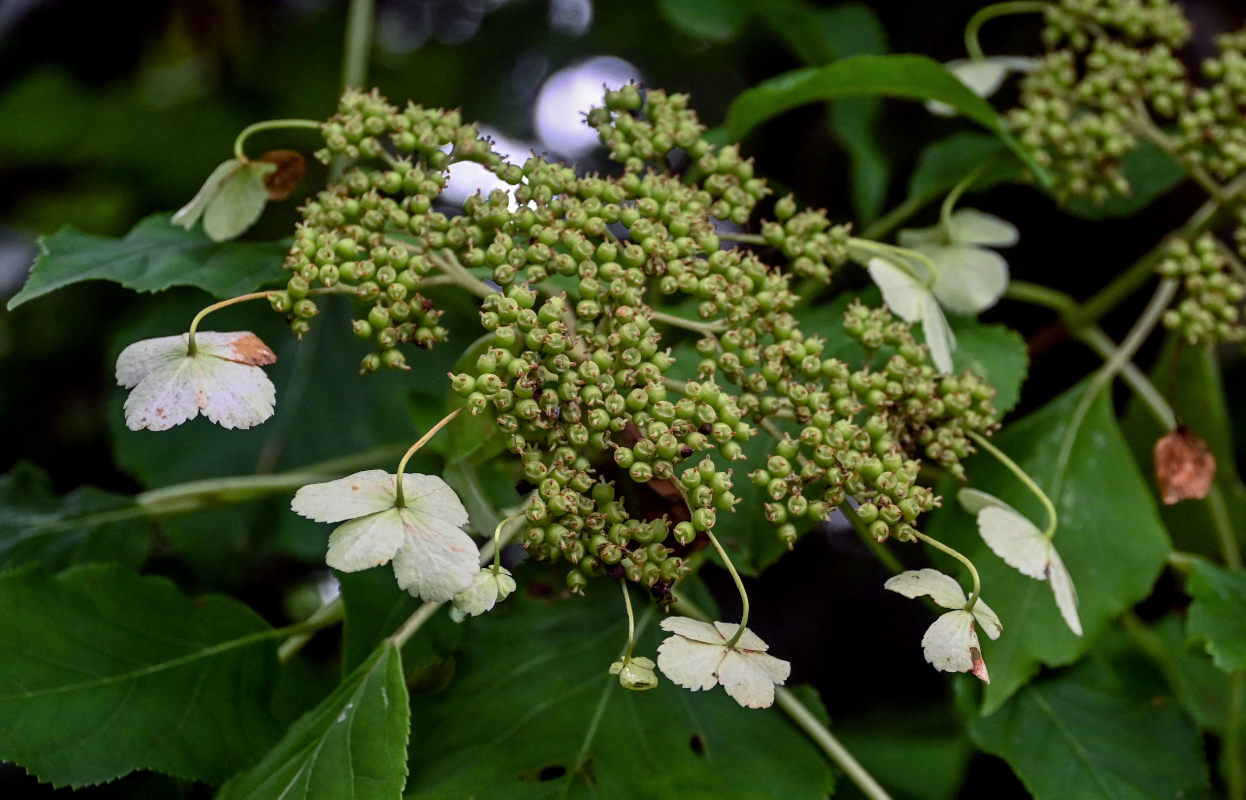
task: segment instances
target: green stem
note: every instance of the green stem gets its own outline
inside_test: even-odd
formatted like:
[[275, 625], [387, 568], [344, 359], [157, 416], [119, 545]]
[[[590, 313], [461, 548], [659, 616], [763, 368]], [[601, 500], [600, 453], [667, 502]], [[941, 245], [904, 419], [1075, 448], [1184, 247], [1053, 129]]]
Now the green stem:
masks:
[[707, 335], [722, 333], [727, 327], [725, 321], [701, 322], [687, 319], [655, 310], [651, 310], [650, 314], [651, 320], [675, 327]]
[[945, 197], [940, 208], [940, 223], [945, 237], [950, 243], [952, 239], [951, 222], [952, 211], [962, 195], [985, 170], [992, 163], [989, 159], [973, 169], [951, 189]]
[[[1120, 376], [1152, 413], [1156, 420], [1168, 430], [1175, 428], [1177, 424], [1175, 412], [1145, 374], [1130, 361], [1125, 363], [1121, 368]], [[1116, 345], [1097, 325], [1088, 327], [1078, 333], [1077, 338], [1105, 359], [1109, 358], [1116, 349]]]
[[1207, 499], [1221, 555], [1225, 565], [1231, 569], [1240, 569], [1242, 565], [1242, 555], [1236, 538], [1234, 526], [1228, 511], [1226, 502], [1219, 484], [1213, 483], [1207, 495]]
[[221, 301], [210, 305], [199, 311], [193, 319], [188, 330], [188, 339], [187, 356], [194, 356], [197, 351], [195, 340], [195, 334], [200, 323], [207, 315], [217, 310], [236, 304], [256, 299], [267, 298], [274, 294], [273, 290], [265, 291], [246, 294]]
[[626, 664], [632, 657], [634, 646], [634, 634], [635, 630], [634, 615], [626, 580], [620, 580], [620, 584], [625, 603], [626, 612], [628, 624], [628, 635], [625, 653], [622, 660]]
[[277, 654], [279, 662], [286, 663], [291, 660], [314, 635], [318, 630], [335, 624], [344, 618], [344, 604], [340, 595], [328, 603], [323, 605], [314, 613], [304, 621], [304, 625], [316, 625], [315, 629], [301, 632], [291, 636], [282, 642], [278, 649]]
[[502, 535], [503, 528], [509, 523], [525, 516], [522, 510], [504, 518], [496, 525], [492, 541], [493, 551], [492, 557], [493, 563], [493, 569], [496, 574], [501, 568], [500, 560], [503, 547], [503, 542], [510, 538], [513, 533], [508, 533], [504, 538]]
[[1243, 800], [1246, 796], [1246, 775], [1241, 757], [1241, 724], [1243, 705], [1243, 692], [1246, 687], [1246, 671], [1239, 669], [1230, 674], [1228, 682], [1228, 704], [1226, 710], [1224, 740], [1226, 771], [1226, 781], [1230, 800]]
[[1154, 144], [1185, 169], [1186, 173], [1204, 190], [1213, 201], [1223, 206], [1228, 200], [1224, 194], [1224, 187], [1200, 167], [1181, 158], [1180, 148], [1154, 122], [1142, 101], [1138, 100], [1133, 103], [1133, 126], [1137, 133]]
[[871, 239], [879, 239], [883, 238], [914, 215], [936, 196], [931, 194], [925, 195], [913, 195], [908, 197], [898, 205], [866, 227], [862, 232], [862, 238]]
[[966, 50], [971, 59], [978, 60], [985, 58], [978, 39], [979, 30], [985, 22], [998, 17], [1009, 15], [1032, 13], [1042, 13], [1051, 4], [1047, 2], [1036, 2], [1032, 0], [1014, 0], [1010, 2], [998, 3], [982, 8], [971, 17], [965, 28], [964, 39]]
[[1005, 293], [1006, 298], [1017, 301], [1048, 308], [1057, 312], [1063, 317], [1074, 313], [1078, 307], [1076, 301], [1067, 293], [1038, 284], [1019, 280], [1011, 280]]
[[438, 431], [460, 414], [464, 407], [459, 407], [449, 413], [438, 422], [406, 451], [399, 463], [396, 475], [396, 493], [395, 508], [405, 508], [405, 500], [403, 482], [403, 475], [406, 465], [411, 457], [429, 441]]
[[980, 580], [979, 575], [972, 561], [958, 551], [945, 544], [934, 539], [919, 531], [915, 531], [914, 536], [919, 540], [953, 557], [966, 566], [970, 573], [973, 584], [972, 594], [963, 610], [971, 612], [980, 595]]
[[368, 63], [374, 26], [374, 0], [351, 0], [349, 6], [341, 74], [343, 90], [352, 89], [362, 89], [367, 80]]
[[1107, 385], [1130, 359], [1152, 331], [1175, 294], [1179, 284], [1174, 279], [1164, 279], [1158, 287], [1151, 300], [1126, 337], [1096, 374], [1086, 392], [1082, 397], [1071, 418], [1056, 459], [1051, 492], [1052, 496], [1059, 497], [1071, 453], [1082, 423], [1100, 391]]
[[776, 687], [776, 699], [778, 704], [797, 726], [803, 730], [845, 773], [865, 796], [871, 800], [890, 800], [890, 795], [833, 735], [797, 698], [792, 692], [782, 687]]
[[745, 233], [734, 233], [726, 231], [717, 231], [716, 234], [720, 240], [759, 245], [764, 245], [768, 243], [761, 235]]
[[736, 632], [726, 643], [725, 647], [729, 650], [735, 646], [745, 631], [749, 615], [749, 599], [741, 578], [733, 563], [716, 537], [711, 530], [707, 530], [706, 535], [732, 577], [742, 602], [742, 610], [740, 622]]
[[[874, 255], [885, 258], [891, 263], [907, 272], [915, 280], [920, 281], [928, 289], [934, 286], [938, 276], [938, 268], [927, 255], [918, 251], [855, 237], [849, 237], [847, 244], [851, 258], [863, 264], [869, 260], [869, 256]], [[915, 273], [909, 262], [910, 260], [922, 263], [929, 270], [929, 278], [924, 280]]]
[[261, 131], [277, 129], [319, 129], [322, 123], [314, 120], [300, 119], [277, 119], [258, 122], [248, 126], [241, 131], [235, 139], [234, 148], [235, 159], [245, 164], [249, 161], [245, 154], [244, 144], [251, 135]]
[[1057, 512], [1051, 500], [1036, 483], [1031, 476], [989, 440], [975, 431], [969, 430], [968, 434], [975, 442], [979, 446], [988, 452], [1007, 468], [1018, 480], [1022, 482], [1041, 503], [1048, 517], [1048, 525], [1043, 534], [1049, 539], [1053, 536], [1057, 528]]
[[447, 257], [435, 252], [428, 252], [428, 258], [439, 267], [452, 283], [483, 299], [498, 293], [492, 288], [466, 270], [452, 253]]

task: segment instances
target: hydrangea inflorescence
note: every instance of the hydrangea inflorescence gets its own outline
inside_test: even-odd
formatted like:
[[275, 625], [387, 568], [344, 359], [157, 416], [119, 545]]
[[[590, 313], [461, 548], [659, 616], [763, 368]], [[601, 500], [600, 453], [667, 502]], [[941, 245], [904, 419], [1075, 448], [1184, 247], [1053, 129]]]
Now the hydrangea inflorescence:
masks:
[[[539, 155], [511, 164], [454, 111], [392, 106], [375, 92], [348, 91], [326, 125], [321, 160], [357, 159], [334, 184], [307, 203], [285, 266], [291, 274], [286, 288], [270, 299], [301, 334], [317, 311], [309, 292], [341, 285], [368, 303], [353, 324], [357, 335], [374, 339], [381, 349], [364, 358], [363, 369], [407, 367], [400, 343], [428, 348], [450, 336], [425, 290], [450, 283], [476, 293], [488, 341], [471, 370], [451, 375], [451, 385], [473, 414], [490, 414], [535, 491], [526, 508], [522, 544], [536, 558], [569, 561], [568, 586], [581, 592], [590, 576], [603, 574], [640, 583], [662, 598], [687, 570], [686, 556], [737, 502], [735, 461], [765, 493], [765, 515], [786, 544], [852, 497], [873, 536], [911, 540], [917, 518], [939, 500], [916, 480], [923, 458], [962, 476], [960, 461], [972, 450], [968, 432], [988, 433], [996, 426], [990, 385], [973, 375], [941, 376], [905, 324], [883, 309], [849, 305], [842, 330], [871, 356], [866, 366], [854, 366], [824, 354], [826, 340], [803, 332], [794, 313], [804, 294], [819, 292], [848, 257], [848, 229], [786, 197], [774, 204], [774, 221], [753, 222], [769, 188], [735, 146], [712, 146], [685, 96], [629, 86], [612, 92], [586, 118], [622, 169], [617, 175], [584, 174]], [[451, 163], [478, 162], [512, 189], [467, 198], [459, 214], [437, 203]], [[746, 446], [763, 431], [777, 440], [761, 460], [746, 460]], [[754, 223], [760, 232], [755, 247], [732, 246], [731, 232]], [[668, 376], [677, 359], [697, 365], [683, 381]], [[642, 491], [657, 495], [658, 503], [636, 503]]]

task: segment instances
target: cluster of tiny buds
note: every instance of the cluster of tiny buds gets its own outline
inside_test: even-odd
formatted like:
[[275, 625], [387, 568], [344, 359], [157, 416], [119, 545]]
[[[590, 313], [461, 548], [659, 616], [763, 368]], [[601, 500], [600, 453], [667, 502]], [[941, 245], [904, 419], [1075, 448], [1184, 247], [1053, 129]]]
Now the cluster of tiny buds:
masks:
[[1230, 180], [1246, 168], [1246, 126], [1243, 122], [1242, 108], [1246, 108], [1246, 31], [1218, 36], [1216, 40], [1221, 52], [1219, 57], [1205, 60], [1201, 70], [1210, 85], [1193, 89], [1188, 106], [1179, 117], [1183, 158], [1190, 164], [1201, 166], [1222, 181]]
[[[817, 292], [847, 260], [848, 228], [785, 197], [774, 203], [774, 221], [752, 220], [769, 189], [736, 147], [711, 145], [685, 96], [628, 86], [612, 92], [586, 119], [623, 169], [617, 176], [586, 174], [538, 155], [512, 165], [454, 111], [392, 106], [375, 93], [347, 92], [336, 115], [323, 126], [326, 146], [317, 156], [355, 160], [334, 184], [306, 203], [287, 262], [289, 284], [272, 301], [302, 334], [314, 314], [313, 289], [341, 287], [362, 305], [353, 330], [381, 347], [364, 358], [364, 369], [407, 366], [400, 344], [431, 347], [450, 335], [428, 295], [438, 286], [455, 285], [478, 295], [484, 336], [450, 376], [450, 386], [472, 413], [491, 416], [507, 450], [520, 460], [527, 496], [522, 543], [533, 557], [571, 564], [566, 583], [576, 593], [599, 574], [638, 582], [664, 600], [723, 515], [739, 504], [734, 474], [747, 474], [763, 495], [764, 513], [785, 544], [850, 499], [874, 536], [912, 539], [917, 518], [940, 500], [916, 479], [927, 461], [963, 479], [961, 460], [972, 451], [971, 433], [988, 434], [996, 427], [992, 387], [969, 373], [948, 377], [936, 373], [906, 324], [884, 310], [851, 304], [842, 329], [866, 354], [860, 367], [823, 355], [825, 340], [802, 333], [792, 281], [806, 278]], [[471, 196], [457, 209], [440, 204], [451, 163], [478, 162], [512, 189]], [[676, 355], [696, 367], [693, 381], [670, 378]], [[724, 247], [734, 237], [756, 247]], [[755, 224], [761, 235], [732, 233]]]
[[1162, 319], [1165, 327], [1178, 332], [1189, 345], [1212, 345], [1225, 342], [1239, 342], [1246, 338], [1246, 329], [1241, 320], [1241, 305], [1246, 295], [1246, 283], [1228, 271], [1230, 254], [1211, 233], [1203, 235], [1192, 244], [1183, 239], [1172, 240], [1168, 254], [1156, 267], [1160, 275], [1183, 282], [1184, 296], [1177, 306], [1167, 310]]

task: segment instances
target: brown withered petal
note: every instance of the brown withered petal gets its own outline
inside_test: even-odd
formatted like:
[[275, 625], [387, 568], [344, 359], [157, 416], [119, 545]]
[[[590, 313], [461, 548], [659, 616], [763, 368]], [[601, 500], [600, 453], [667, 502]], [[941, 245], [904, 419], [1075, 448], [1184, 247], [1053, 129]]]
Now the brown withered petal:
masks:
[[284, 200], [291, 194], [306, 171], [306, 161], [299, 152], [287, 149], [279, 149], [266, 152], [255, 160], [274, 164], [277, 168], [263, 178], [269, 200], [274, 201]]
[[1207, 494], [1215, 477], [1216, 461], [1203, 439], [1182, 424], [1155, 442], [1153, 455], [1157, 483], [1164, 503], [1169, 506], [1185, 499], [1203, 499]]

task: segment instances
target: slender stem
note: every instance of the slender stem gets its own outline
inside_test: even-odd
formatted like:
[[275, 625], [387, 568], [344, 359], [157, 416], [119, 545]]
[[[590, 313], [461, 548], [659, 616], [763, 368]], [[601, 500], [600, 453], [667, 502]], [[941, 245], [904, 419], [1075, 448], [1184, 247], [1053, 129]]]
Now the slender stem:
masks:
[[734, 581], [742, 603], [741, 620], [734, 635], [728, 640], [725, 646], [728, 650], [734, 647], [745, 631], [749, 615], [749, 599], [741, 578], [733, 563], [716, 537], [711, 530], [707, 530], [706, 535], [732, 577]]
[[866, 227], [862, 232], [862, 238], [871, 239], [879, 239], [884, 237], [897, 227], [909, 219], [936, 196], [932, 194], [924, 194], [922, 195], [911, 195], [890, 211]]
[[400, 461], [397, 469], [396, 480], [396, 495], [395, 508], [405, 508], [405, 501], [403, 485], [403, 474], [407, 463], [412, 456], [420, 449], [443, 427], [455, 418], [465, 408], [461, 406], [445, 416], [409, 448]]
[[429, 252], [428, 257], [435, 264], [442, 269], [443, 273], [456, 285], [482, 298], [497, 294], [497, 290], [493, 289], [466, 270], [451, 252], [447, 257], [439, 253]]
[[635, 628], [634, 615], [626, 580], [620, 580], [620, 584], [625, 603], [628, 625], [628, 635], [625, 653], [622, 660], [626, 664], [632, 657], [634, 645], [634, 634]]
[[720, 240], [759, 245], [763, 245], [768, 244], [762, 235], [745, 233], [736, 233], [720, 230], [715, 233]]
[[1225, 729], [1223, 740], [1226, 765], [1226, 781], [1230, 800], [1243, 800], [1246, 796], [1246, 774], [1241, 757], [1241, 725], [1243, 706], [1243, 692], [1246, 687], [1246, 671], [1239, 669], [1230, 674], [1228, 682], [1228, 703], [1226, 708]]
[[972, 593], [964, 609], [966, 611], [971, 611], [980, 595], [980, 580], [979, 575], [972, 561], [958, 551], [943, 543], [938, 541], [919, 531], [915, 531], [914, 536], [919, 540], [953, 557], [966, 566], [970, 573], [973, 584]]
[[246, 294], [221, 301], [210, 305], [198, 312], [189, 326], [187, 356], [193, 356], [197, 351], [195, 340], [195, 333], [202, 319], [214, 311], [236, 304], [256, 299], [269, 297], [276, 292], [271, 290]]
[[687, 319], [655, 310], [650, 310], [650, 318], [654, 321], [706, 335], [717, 334], [726, 330], [726, 323], [721, 320], [713, 322], [701, 322]]
[[1242, 565], [1242, 555], [1236, 538], [1234, 525], [1228, 511], [1224, 495], [1219, 485], [1213, 483], [1208, 493], [1207, 499], [1221, 555], [1225, 565], [1231, 569], [1240, 569]]
[[349, 7], [342, 65], [342, 89], [362, 89], [367, 80], [368, 63], [374, 26], [374, 0], [351, 0]]
[[1171, 279], [1162, 280], [1148, 305], [1120, 345], [1096, 374], [1072, 415], [1055, 462], [1051, 496], [1059, 497], [1071, 453], [1084, 419], [1099, 393], [1114, 377], [1131, 358], [1152, 331], [1177, 290], [1178, 282]]
[[500, 559], [504, 541], [510, 538], [513, 532], [507, 534], [504, 538], [502, 535], [503, 528], [509, 523], [520, 518], [524, 517], [524, 510], [520, 511], [510, 515], [501, 520], [497, 525], [495, 529], [492, 541], [493, 551], [492, 557], [493, 561], [493, 567], [495, 574], [501, 568]]
[[281, 643], [277, 652], [279, 662], [287, 663], [312, 638], [317, 630], [334, 624], [342, 620], [344, 615], [344, 604], [340, 595], [331, 601], [323, 605], [304, 621], [304, 624], [319, 626], [314, 630], [303, 631], [292, 636]]
[[1038, 284], [1019, 280], [1011, 280], [1005, 293], [1005, 298], [1051, 309], [1063, 316], [1073, 313], [1077, 308], [1077, 302], [1067, 293]]
[[952, 212], [960, 198], [963, 194], [991, 163], [990, 158], [973, 169], [948, 192], [941, 205], [940, 212], [940, 223], [945, 237], [948, 241], [952, 241], [951, 220]]
[[1133, 103], [1134, 114], [1132, 118], [1133, 126], [1139, 134], [1153, 143], [1183, 167], [1188, 175], [1218, 204], [1223, 205], [1228, 201], [1224, 194], [1224, 187], [1199, 166], [1180, 158], [1180, 148], [1155, 124], [1143, 102], [1139, 99]]
[[[939, 270], [932, 260], [925, 254], [918, 251], [850, 236], [847, 243], [850, 253], [854, 260], [867, 262], [869, 256], [874, 255], [885, 258], [891, 263], [905, 270], [910, 276], [919, 281], [928, 289], [936, 282]], [[929, 270], [929, 277], [924, 280], [915, 273], [909, 261], [918, 261]]]
[[803, 730], [845, 773], [865, 796], [871, 800], [890, 800], [890, 796], [885, 790], [872, 776], [811, 712], [800, 702], [792, 692], [782, 687], [776, 687], [776, 699], [778, 704], [797, 726]]
[[1036, 2], [1032, 0], [1014, 0], [1010, 2], [1003, 2], [984, 7], [974, 14], [967, 24], [964, 33], [964, 40], [967, 52], [972, 59], [977, 60], [985, 58], [978, 39], [979, 30], [985, 22], [998, 17], [1009, 15], [1031, 13], [1041, 13], [1051, 4], [1047, 2]]
[[[1120, 376], [1149, 409], [1154, 417], [1167, 429], [1175, 428], [1177, 424], [1175, 412], [1146, 375], [1130, 361], [1122, 366]], [[1116, 344], [1096, 325], [1085, 328], [1076, 337], [1104, 358], [1109, 358], [1116, 349]]]
[[314, 120], [300, 119], [277, 119], [259, 122], [248, 126], [241, 131], [235, 139], [234, 148], [235, 159], [243, 163], [247, 163], [244, 146], [247, 139], [252, 135], [260, 131], [278, 129], [319, 129], [322, 123]]
[[1057, 529], [1057, 512], [1051, 500], [1036, 483], [1031, 476], [989, 440], [974, 431], [970, 430], [968, 434], [977, 444], [993, 456], [1001, 463], [1038, 498], [1048, 517], [1048, 525], [1043, 535], [1050, 539]]

